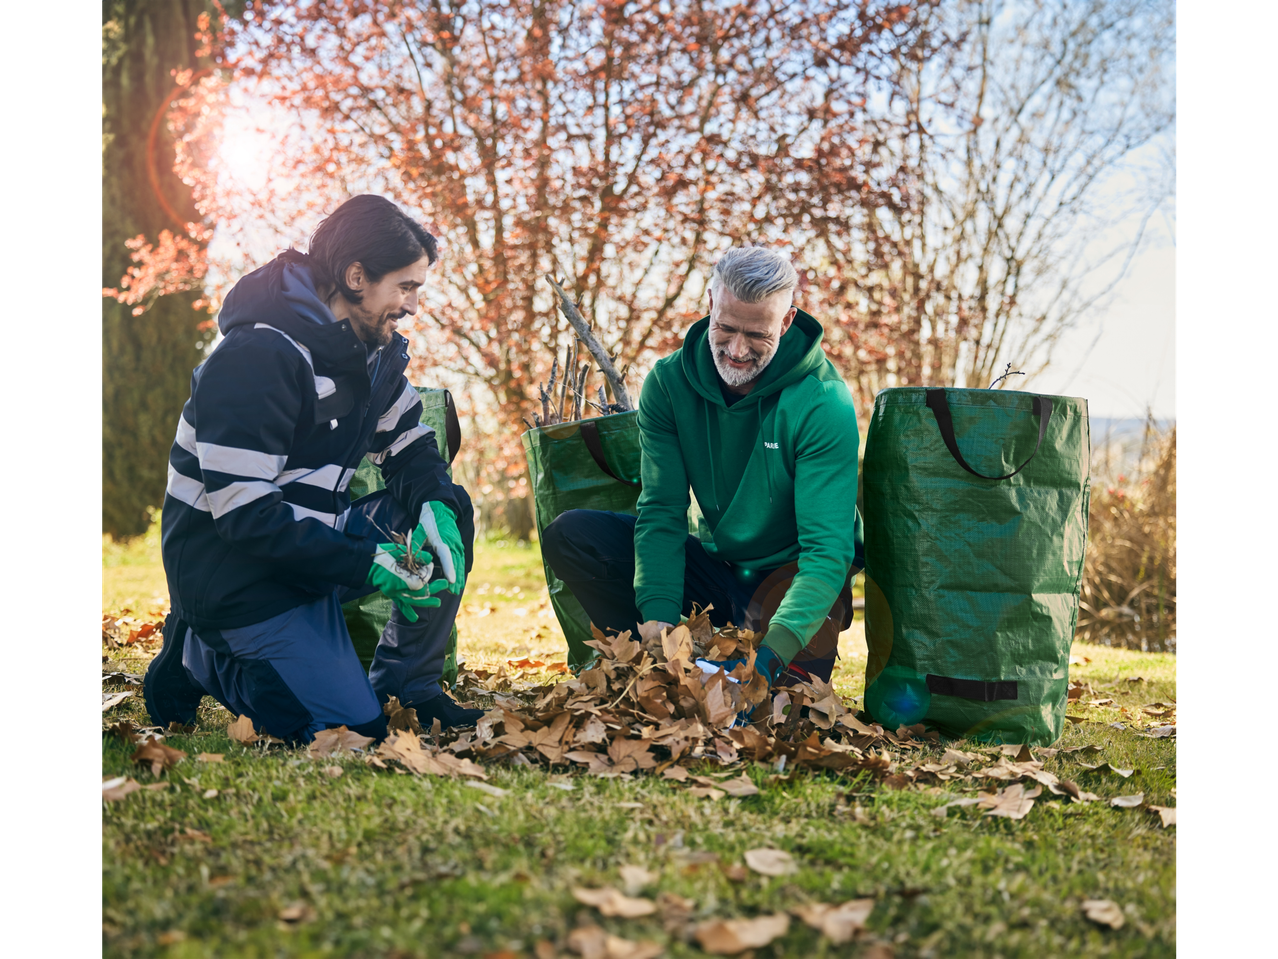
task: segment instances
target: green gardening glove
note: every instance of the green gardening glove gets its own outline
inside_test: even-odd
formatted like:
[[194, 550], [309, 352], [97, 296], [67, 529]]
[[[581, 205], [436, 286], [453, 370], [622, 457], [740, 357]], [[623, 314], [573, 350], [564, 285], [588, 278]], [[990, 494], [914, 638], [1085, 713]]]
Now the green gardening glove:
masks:
[[465, 583], [465, 558], [463, 541], [452, 510], [444, 503], [437, 501], [427, 501], [421, 508], [420, 523], [413, 533], [413, 543], [417, 542], [419, 532], [423, 535], [426, 543], [437, 560], [438, 569], [443, 572], [443, 579], [432, 582], [429, 587], [431, 593], [446, 591], [458, 596], [462, 593]]
[[380, 544], [375, 552], [366, 583], [376, 587], [387, 596], [410, 622], [418, 622], [418, 616], [414, 607], [430, 608], [441, 606], [440, 600], [432, 597], [427, 581], [433, 570], [433, 564], [428, 564], [417, 572], [411, 572], [400, 565], [395, 554], [396, 549], [402, 554], [404, 547], [393, 544]]

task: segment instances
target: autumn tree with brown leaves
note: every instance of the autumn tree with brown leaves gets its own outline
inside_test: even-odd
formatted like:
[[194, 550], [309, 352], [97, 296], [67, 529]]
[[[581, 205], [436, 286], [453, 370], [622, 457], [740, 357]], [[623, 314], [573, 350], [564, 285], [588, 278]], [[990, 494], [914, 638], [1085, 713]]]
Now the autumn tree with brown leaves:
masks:
[[295, 224], [365, 189], [386, 194], [434, 226], [444, 245], [433, 297], [416, 327], [416, 374], [426, 381], [431, 367], [445, 367], [486, 388], [502, 434], [502, 465], [522, 473], [518, 434], [536, 406], [537, 383], [572, 337], [542, 276], [562, 276], [619, 365], [637, 371], [678, 345], [683, 331], [702, 312], [704, 290], [715, 254], [735, 242], [798, 244], [808, 223], [827, 222], [854, 231], [871, 207], [902, 208], [910, 198], [870, 143], [868, 101], [889, 97], [899, 61], [931, 54], [927, 19], [901, 4], [648, 2], [446, 2], [385, 4], [333, 1], [256, 3], [225, 39], [224, 60], [235, 79], [299, 122], [279, 133], [266, 185], [249, 197], [208, 172], [217, 144], [217, 83], [174, 117], [183, 146], [182, 167], [208, 217], [224, 224], [266, 223], [296, 243]]
[[[1168, 130], [1173, 116], [1168, 93], [1169, 5], [1155, 0], [934, 0], [918, 4], [811, 2], [603, 2], [254, 0], [213, 45], [222, 71], [192, 85], [171, 112], [179, 170], [207, 221], [250, 252], [237, 269], [248, 270], [290, 242], [300, 246], [319, 218], [355, 192], [382, 192], [427, 222], [443, 241], [433, 289], [414, 327], [416, 380], [430, 384], [446, 372], [471, 384], [463, 403], [492, 437], [479, 482], [521, 493], [523, 459], [518, 437], [537, 405], [537, 385], [573, 338], [542, 276], [562, 277], [633, 384], [702, 312], [710, 265], [725, 247], [744, 241], [788, 247], [801, 273], [797, 302], [826, 325], [826, 351], [842, 370], [864, 412], [884, 385], [985, 384], [999, 363], [1034, 359], [1096, 299], [1082, 295], [1078, 252], [1094, 219], [1098, 186], [1129, 154]], [[230, 89], [268, 102], [270, 146], [258, 159], [259, 183], [236, 182], [221, 165]]]

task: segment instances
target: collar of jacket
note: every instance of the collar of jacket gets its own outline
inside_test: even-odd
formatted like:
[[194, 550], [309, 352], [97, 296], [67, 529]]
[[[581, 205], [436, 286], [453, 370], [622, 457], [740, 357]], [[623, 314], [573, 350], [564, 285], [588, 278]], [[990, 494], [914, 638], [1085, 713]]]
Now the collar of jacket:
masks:
[[[367, 365], [368, 353], [362, 340], [354, 333], [349, 319], [322, 325], [298, 314], [283, 294], [282, 277], [285, 261], [278, 257], [261, 268], [241, 278], [228, 294], [218, 318], [219, 327], [224, 335], [236, 328], [263, 323], [283, 332], [310, 350], [317, 371], [336, 379], [351, 377], [355, 386], [362, 383], [366, 391], [369, 385]], [[384, 353], [405, 354], [408, 340], [395, 332]]]
[[821, 346], [823, 329], [818, 321], [805, 311], [796, 308], [796, 316], [789, 329], [780, 339], [776, 354], [749, 393], [729, 407], [722, 394], [719, 378], [710, 349], [708, 333], [710, 319], [708, 315], [697, 321], [689, 330], [680, 351], [680, 365], [689, 383], [708, 402], [735, 415], [751, 415], [764, 400], [803, 378], [828, 361]]

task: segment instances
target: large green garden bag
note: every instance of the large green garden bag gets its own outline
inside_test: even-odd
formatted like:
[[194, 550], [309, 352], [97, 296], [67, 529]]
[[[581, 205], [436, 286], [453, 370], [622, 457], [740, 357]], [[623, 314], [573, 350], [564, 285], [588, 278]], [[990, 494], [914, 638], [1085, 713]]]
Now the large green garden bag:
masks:
[[[342, 609], [354, 647], [365, 669], [369, 668], [382, 632], [392, 613], [392, 602], [382, 592], [376, 591], [364, 597], [344, 604]], [[434, 429], [441, 453], [450, 464], [456, 456], [460, 442], [460, 426], [451, 395], [447, 390], [415, 387], [421, 395], [423, 406], [420, 422]], [[364, 457], [351, 481], [350, 492], [353, 500], [385, 488], [379, 468]], [[442, 678], [450, 686], [455, 682], [457, 671], [456, 649], [458, 634], [454, 623]]]
[[895, 388], [877, 394], [864, 455], [865, 614], [868, 651], [865, 705], [877, 720], [892, 727], [921, 721], [947, 735], [1000, 743], [1051, 744], [1061, 735], [1067, 697], [1069, 651], [1075, 629], [1087, 531], [1090, 443], [1085, 399], [991, 390]]
[[[536, 428], [525, 432], [522, 437], [533, 491], [538, 537], [559, 514], [572, 509], [607, 510], [635, 515], [639, 491], [640, 448], [637, 410]], [[543, 560], [551, 604], [567, 640], [569, 666], [576, 668], [591, 661], [598, 653], [586, 644], [591, 637], [589, 617], [567, 587]]]

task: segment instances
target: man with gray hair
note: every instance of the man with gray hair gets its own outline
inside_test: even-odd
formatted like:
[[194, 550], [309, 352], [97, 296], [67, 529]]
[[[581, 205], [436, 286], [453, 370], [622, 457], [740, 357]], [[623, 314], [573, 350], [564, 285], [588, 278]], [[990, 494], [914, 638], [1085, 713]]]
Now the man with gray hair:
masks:
[[[766, 633], [755, 666], [774, 683], [817, 676], [829, 682], [836, 657], [838, 634], [852, 622], [851, 579], [863, 566], [861, 517], [856, 507], [858, 432], [852, 395], [821, 347], [822, 326], [792, 303], [798, 275], [786, 256], [762, 247], [739, 247], [726, 251], [715, 265], [708, 291], [710, 312], [690, 328], [680, 349], [658, 361], [643, 385], [639, 406], [642, 487], [637, 516], [580, 509], [564, 513], [546, 528], [542, 541], [543, 556], [600, 629], [622, 631], [652, 620], [670, 626], [697, 606], [713, 605], [710, 620], [719, 627], [731, 623]], [[691, 489], [703, 514], [697, 536], [687, 535]]]

